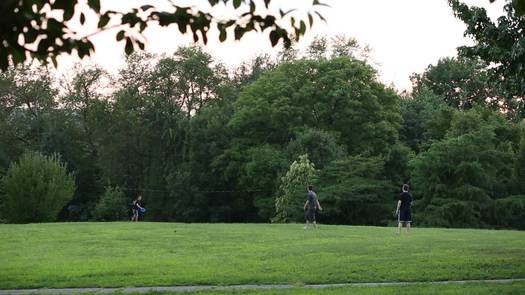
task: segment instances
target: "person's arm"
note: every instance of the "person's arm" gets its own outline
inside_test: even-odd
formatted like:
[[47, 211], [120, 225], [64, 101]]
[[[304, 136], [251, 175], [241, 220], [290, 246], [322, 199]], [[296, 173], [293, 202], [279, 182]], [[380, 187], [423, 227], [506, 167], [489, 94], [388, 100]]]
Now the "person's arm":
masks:
[[317, 201], [317, 207], [320, 208], [318, 209], [322, 211], [322, 208], [317, 198], [316, 203]]
[[304, 205], [304, 210], [306, 210], [307, 209], [308, 201], [307, 199]]
[[396, 214], [400, 213], [399, 212], [399, 211], [401, 204], [401, 200], [398, 200], [396, 211]]

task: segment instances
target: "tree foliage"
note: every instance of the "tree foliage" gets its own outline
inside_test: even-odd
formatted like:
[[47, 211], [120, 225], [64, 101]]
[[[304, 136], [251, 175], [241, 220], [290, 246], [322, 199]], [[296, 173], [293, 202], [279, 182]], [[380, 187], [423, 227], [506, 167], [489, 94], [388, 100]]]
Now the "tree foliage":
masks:
[[308, 186], [309, 185], [313, 184], [316, 179], [317, 173], [314, 165], [309, 160], [307, 154], [304, 154], [291, 164], [289, 169], [285, 175], [281, 179], [281, 183], [279, 189], [279, 196], [276, 198], [275, 203], [276, 212], [273, 221], [276, 222], [302, 221], [304, 216], [301, 214]]
[[452, 226], [456, 227], [471, 226], [485, 226], [487, 221], [487, 213], [493, 205], [494, 200], [510, 195], [512, 191], [513, 162], [515, 155], [515, 143], [518, 139], [516, 127], [510, 126], [500, 116], [472, 111], [468, 113], [456, 113], [451, 126], [444, 140], [433, 142], [427, 151], [420, 153], [411, 163], [413, 171], [412, 180], [415, 194], [423, 196], [417, 207], [420, 212], [417, 216], [425, 224], [435, 226]]
[[118, 186], [114, 187], [108, 186], [98, 202], [94, 210], [93, 214], [96, 220], [105, 221], [119, 221], [126, 220], [129, 216], [129, 205], [127, 199], [122, 191]]
[[[202, 40], [206, 45], [209, 29], [216, 28], [219, 32], [219, 39], [222, 43], [232, 32], [236, 41], [241, 39], [246, 32], [269, 32], [270, 41], [273, 47], [282, 39], [286, 46], [290, 46], [292, 34], [297, 40], [306, 32], [307, 27], [311, 27], [316, 19], [324, 20], [318, 8], [326, 5], [317, 0], [314, 0], [310, 11], [303, 15], [299, 15], [292, 10], [288, 11], [279, 10], [279, 14], [265, 13], [263, 7], [268, 10], [272, 0], [264, 0], [263, 5], [253, 0], [207, 0], [208, 4], [213, 7], [223, 4], [232, 4], [236, 15], [229, 17], [219, 17], [210, 12], [190, 7], [185, 7], [172, 3], [170, 9], [162, 9], [153, 5], [145, 4], [124, 12], [103, 9], [100, 0], [89, 0], [84, 8], [78, 0], [66, 1], [37, 1], [26, 0], [22, 1], [3, 1], [0, 5], [3, 20], [0, 29], [0, 70], [7, 70], [10, 60], [15, 64], [23, 63], [27, 58], [34, 58], [44, 62], [51, 61], [56, 65], [58, 56], [63, 53], [71, 54], [75, 52], [80, 58], [91, 55], [95, 49], [90, 37], [98, 32], [117, 28], [116, 41], [125, 43], [125, 53], [129, 55], [136, 50], [145, 48], [144, 30], [153, 24], [163, 27], [175, 25], [181, 33], [191, 33], [195, 42]], [[84, 36], [74, 29], [73, 21], [78, 22], [83, 28], [88, 17], [97, 23], [98, 31]]]
[[59, 212], [72, 198], [75, 190], [75, 183], [73, 175], [69, 174], [64, 164], [60, 162], [60, 158], [56, 155], [48, 156], [33, 152], [28, 152], [23, 155], [17, 163], [12, 163], [9, 168], [6, 174], [2, 179], [2, 190], [4, 194], [3, 201], [2, 214], [8, 222], [17, 223], [40, 222], [51, 222], [56, 220]]
[[505, 9], [506, 14], [498, 19], [497, 23], [493, 22], [488, 16], [484, 8], [470, 7], [456, 0], [450, 0], [449, 2], [456, 16], [468, 26], [465, 35], [472, 38], [476, 43], [471, 46], [463, 46], [458, 49], [460, 55], [470, 58], [478, 59], [484, 62], [492, 81], [499, 87], [500, 92], [496, 98], [500, 106], [512, 119], [519, 119], [525, 117], [524, 111], [525, 107], [523, 97], [525, 90], [525, 51], [524, 47], [525, 41], [525, 19], [515, 14], [515, 7], [519, 9], [518, 13], [523, 15], [524, 1], [513, 1], [506, 4]]
[[[314, 183], [324, 210], [318, 220], [323, 223], [384, 225], [394, 222], [395, 197], [403, 183], [410, 183], [415, 198], [414, 221], [419, 225], [522, 228], [520, 210], [525, 189], [523, 182], [525, 125], [499, 105], [506, 92], [482, 59], [464, 57], [444, 59], [416, 76], [413, 93], [401, 96], [380, 82], [362, 47], [353, 38], [326, 39], [325, 46], [311, 45], [320, 50], [311, 55], [292, 46], [276, 58], [263, 54], [231, 70], [197, 46], [181, 47], [172, 55], [159, 56], [138, 52], [127, 57], [125, 66], [112, 76], [95, 67], [79, 66], [71, 72], [71, 78], [57, 78], [43, 67], [18, 65], [0, 74], [0, 176], [25, 152], [35, 152], [47, 155], [58, 154], [69, 171], [74, 171], [77, 190], [57, 215], [59, 220], [66, 221], [122, 218], [124, 211], [123, 201], [141, 193], [148, 209], [147, 220], [194, 222], [269, 222], [274, 216], [276, 221], [302, 222], [307, 183]], [[484, 96], [496, 96], [496, 101], [486, 100]], [[115, 186], [105, 189], [107, 182]]]
[[391, 184], [385, 177], [385, 161], [380, 157], [350, 156], [349, 157], [331, 162], [328, 167], [321, 172], [319, 183], [320, 191], [320, 198], [323, 203], [324, 212], [323, 220], [333, 223], [385, 225], [390, 217], [390, 212], [393, 207], [393, 194]]
[[476, 105], [489, 105], [495, 109], [499, 109], [499, 105], [497, 99], [498, 93], [488, 77], [486, 66], [479, 61], [465, 58], [444, 58], [439, 60], [437, 64], [428, 66], [424, 73], [412, 77], [415, 93], [420, 92], [424, 86], [433, 93], [442, 97], [446, 103], [455, 108], [462, 109], [469, 109]]

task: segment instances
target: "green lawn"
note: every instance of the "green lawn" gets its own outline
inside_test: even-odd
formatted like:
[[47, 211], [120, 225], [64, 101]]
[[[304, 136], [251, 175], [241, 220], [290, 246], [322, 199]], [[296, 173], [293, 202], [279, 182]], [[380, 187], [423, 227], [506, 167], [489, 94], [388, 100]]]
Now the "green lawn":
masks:
[[[415, 229], [408, 235], [395, 236], [393, 228], [334, 226], [324, 226], [319, 230], [304, 231], [301, 225], [233, 224], [127, 223], [71, 223], [10, 225], [0, 224], [0, 289], [48, 287], [53, 288], [67, 287], [180, 285], [203, 284], [223, 285], [267, 283], [289, 283], [294, 284], [356, 282], [457, 280], [525, 277], [525, 232], [511, 231], [437, 229]], [[325, 294], [338, 294], [345, 291], [335, 289]]]

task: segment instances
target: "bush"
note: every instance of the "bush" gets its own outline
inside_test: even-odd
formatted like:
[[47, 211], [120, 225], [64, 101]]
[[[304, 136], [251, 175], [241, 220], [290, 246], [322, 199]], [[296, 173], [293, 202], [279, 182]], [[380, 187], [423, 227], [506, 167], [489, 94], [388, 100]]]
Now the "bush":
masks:
[[67, 172], [65, 165], [61, 163], [58, 155], [45, 156], [37, 152], [28, 152], [21, 157], [18, 163], [12, 163], [1, 182], [2, 188], [4, 194], [3, 198], [2, 217], [7, 221], [13, 223], [46, 222], [51, 222], [56, 220], [59, 212], [72, 198], [75, 191], [75, 184], [74, 177]]
[[101, 197], [95, 208], [94, 212], [94, 216], [96, 220], [107, 221], [114, 221], [127, 219], [128, 215], [128, 209], [127, 200], [124, 194], [118, 186], [116, 187], [106, 187], [106, 191]]
[[517, 195], [501, 199], [495, 200], [495, 221], [498, 226], [506, 228], [525, 229], [525, 195]]

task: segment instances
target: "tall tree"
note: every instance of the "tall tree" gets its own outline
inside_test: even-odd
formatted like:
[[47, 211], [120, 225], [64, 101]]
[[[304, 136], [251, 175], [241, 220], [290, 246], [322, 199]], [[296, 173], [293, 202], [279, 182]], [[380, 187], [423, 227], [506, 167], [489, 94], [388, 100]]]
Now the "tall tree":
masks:
[[497, 90], [493, 83], [488, 76], [486, 67], [481, 61], [465, 58], [443, 58], [439, 60], [437, 64], [428, 66], [424, 73], [411, 76], [415, 93], [421, 91], [423, 87], [430, 90], [437, 95], [443, 98], [447, 104], [459, 109], [469, 109], [476, 105], [488, 105], [496, 109], [500, 108], [497, 98], [498, 94]]
[[489, 112], [482, 110], [473, 110], [465, 113], [456, 112], [453, 118], [451, 126], [443, 140], [433, 142], [427, 150], [421, 153], [411, 161], [413, 190], [416, 196], [421, 196], [421, 200], [417, 201], [417, 211], [423, 213], [415, 215], [423, 224], [435, 226], [459, 227], [472, 226], [488, 226], [487, 213], [493, 205], [494, 200], [508, 196], [512, 191], [512, 181], [513, 161], [515, 156], [516, 142], [519, 138], [516, 126], [510, 124], [499, 114]]
[[385, 161], [380, 157], [349, 156], [345, 158], [333, 161], [326, 168], [320, 172], [319, 187], [319, 197], [324, 206], [323, 221], [331, 223], [386, 225], [391, 214], [390, 210], [394, 205], [391, 183], [385, 177]]
[[499, 18], [497, 24], [490, 19], [484, 8], [470, 7], [456, 0], [448, 0], [456, 16], [468, 26], [465, 35], [472, 38], [476, 44], [472, 46], [463, 46], [458, 48], [460, 55], [470, 58], [479, 59], [484, 62], [492, 79], [500, 89], [500, 93], [497, 98], [498, 104], [510, 118], [516, 119], [525, 118], [525, 102], [523, 94], [525, 90], [525, 52], [522, 48], [525, 41], [525, 19], [515, 14], [514, 7], [509, 1], [505, 6], [506, 15]]

